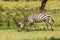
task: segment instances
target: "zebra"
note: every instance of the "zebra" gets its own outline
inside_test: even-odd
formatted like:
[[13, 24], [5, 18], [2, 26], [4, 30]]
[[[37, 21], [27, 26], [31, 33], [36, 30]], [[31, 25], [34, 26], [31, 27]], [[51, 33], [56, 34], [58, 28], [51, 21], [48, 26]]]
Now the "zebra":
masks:
[[54, 21], [52, 17], [51, 17], [49, 13], [45, 12], [43, 13], [35, 12], [37, 13], [33, 13], [26, 16], [20, 21], [22, 22], [19, 22], [19, 26], [18, 31], [21, 31], [24, 26], [25, 23], [27, 22], [28, 25], [32, 25], [34, 31], [34, 25], [33, 27], [34, 22], [41, 23], [41, 22], [45, 22], [46, 26], [46, 30], [47, 30], [49, 25], [50, 25], [53, 32], [53, 27], [52, 27], [54, 23]]

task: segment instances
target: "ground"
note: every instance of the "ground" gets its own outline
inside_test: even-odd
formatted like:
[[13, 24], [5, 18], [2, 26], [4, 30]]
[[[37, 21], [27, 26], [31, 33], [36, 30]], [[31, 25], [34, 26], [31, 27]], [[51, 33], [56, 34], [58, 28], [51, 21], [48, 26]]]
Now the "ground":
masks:
[[10, 30], [0, 30], [0, 40], [41, 40], [39, 39], [44, 40], [54, 40], [52, 39], [56, 40], [60, 40], [60, 37], [59, 39], [60, 35], [60, 31], [59, 30], [49, 31], [31, 31], [27, 32], [25, 31], [19, 32], [16, 30], [12, 30], [14, 29]]

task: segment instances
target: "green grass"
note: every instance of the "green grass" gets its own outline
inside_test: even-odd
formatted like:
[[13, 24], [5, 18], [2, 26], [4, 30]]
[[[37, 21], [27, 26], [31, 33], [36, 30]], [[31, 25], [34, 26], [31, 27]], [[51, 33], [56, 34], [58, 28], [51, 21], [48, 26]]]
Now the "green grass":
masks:
[[56, 39], [60, 38], [60, 31], [32, 31], [28, 32], [22, 31], [23, 32], [18, 32], [15, 30], [0, 30], [0, 40], [45, 40], [52, 39], [56, 38]]
[[[49, 31], [46, 32], [46, 31], [43, 30], [40, 30], [40, 31], [36, 31], [40, 29], [43, 29], [45, 27], [45, 24], [44, 23], [40, 23], [40, 24], [37, 23], [37, 25], [36, 24], [34, 25], [35, 26], [35, 31], [25, 31], [27, 27], [22, 32], [17, 32], [17, 30], [16, 29], [18, 29], [17, 26], [15, 26], [14, 22], [11, 22], [11, 24], [12, 26], [11, 27], [12, 29], [3, 29], [3, 28], [8, 28], [6, 27], [7, 26], [6, 23], [3, 24], [3, 26], [0, 25], [0, 28], [2, 28], [2, 29], [0, 29], [0, 40], [60, 40], [60, 1], [48, 1], [46, 5], [46, 8], [45, 8], [48, 11], [48, 9], [52, 17], [55, 20], [55, 24], [54, 24], [54, 31], [50, 31], [50, 27], [49, 27]], [[2, 8], [4, 11], [2, 11], [2, 14], [4, 14], [6, 16], [7, 16], [6, 13], [10, 9], [12, 10], [12, 13], [10, 13], [11, 15], [15, 15], [15, 12], [20, 13], [18, 14], [19, 15], [19, 14], [22, 15], [21, 11], [18, 11], [18, 12], [17, 11], [13, 11], [13, 9], [15, 9], [15, 7], [18, 9], [20, 8], [25, 8], [26, 4], [29, 8], [33, 8], [33, 9], [39, 6], [41, 2], [40, 1], [32, 1], [32, 2], [0, 2], [0, 5], [1, 7], [0, 8]], [[28, 14], [28, 12], [30, 13], [30, 11], [27, 12], [27, 11], [25, 13]], [[19, 16], [16, 16], [20, 18]], [[11, 19], [10, 21], [13, 20]], [[13, 29], [14, 27], [15, 29]], [[32, 11], [33, 12], [33, 11]], [[5, 17], [4, 18], [5, 18]], [[0, 22], [1, 23], [1, 22]], [[13, 24], [13, 25], [12, 24]], [[6, 25], [6, 26], [5, 25]], [[15, 27], [16, 27], [16, 28]]]

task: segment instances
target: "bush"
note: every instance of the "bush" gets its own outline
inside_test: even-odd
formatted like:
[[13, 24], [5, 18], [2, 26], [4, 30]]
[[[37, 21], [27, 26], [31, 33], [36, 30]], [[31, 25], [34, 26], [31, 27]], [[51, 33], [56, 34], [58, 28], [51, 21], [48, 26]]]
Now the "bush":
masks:
[[3, 0], [6, 1], [12, 1], [10, 2], [17, 1], [21, 1], [19, 0]]
[[[27, 15], [34, 12], [37, 12], [38, 11], [38, 8], [40, 6], [40, 1], [34, 1], [34, 2], [0, 2], [0, 15], [4, 15], [0, 18], [0, 26], [2, 26], [0, 28], [2, 27], [2, 28], [17, 28], [18, 23], [21, 21], [21, 19], [23, 19]], [[59, 8], [60, 8], [60, 2], [59, 1], [52, 1], [52, 2], [50, 1], [48, 2], [48, 4], [47, 4], [45, 9], [48, 11], [51, 12], [52, 15], [55, 18], [55, 21], [58, 21], [55, 26], [60, 26], [60, 23], [59, 23], [60, 19], [59, 18], [60, 17], [60, 14], [59, 13], [60, 13], [60, 9]], [[52, 6], [54, 9], [52, 10]], [[33, 25], [39, 27], [37, 25]], [[58, 10], [55, 9], [56, 7]], [[58, 5], [57, 3], [59, 3]], [[51, 6], [49, 7], [49, 6]], [[16, 18], [14, 19], [14, 18]], [[42, 24], [41, 25], [42, 26]], [[56, 4], [57, 4], [57, 5]], [[58, 24], [57, 23], [58, 23]]]

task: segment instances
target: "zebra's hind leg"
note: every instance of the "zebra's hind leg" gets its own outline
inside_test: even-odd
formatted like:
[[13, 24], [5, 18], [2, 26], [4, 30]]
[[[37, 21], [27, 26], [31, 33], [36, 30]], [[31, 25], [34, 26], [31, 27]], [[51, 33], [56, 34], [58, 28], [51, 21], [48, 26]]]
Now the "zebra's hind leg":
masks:
[[51, 25], [51, 29], [53, 32], [53, 24], [54, 24], [50, 18], [49, 23], [50, 27]]
[[45, 29], [47, 32], [49, 24], [48, 21], [45, 21], [46, 27]]
[[53, 31], [53, 24], [51, 23], [48, 24], [51, 26], [51, 30]]

